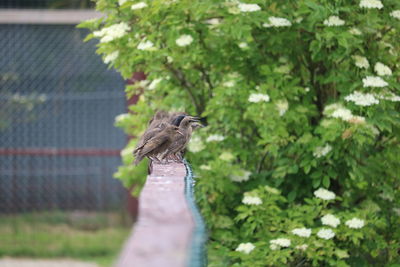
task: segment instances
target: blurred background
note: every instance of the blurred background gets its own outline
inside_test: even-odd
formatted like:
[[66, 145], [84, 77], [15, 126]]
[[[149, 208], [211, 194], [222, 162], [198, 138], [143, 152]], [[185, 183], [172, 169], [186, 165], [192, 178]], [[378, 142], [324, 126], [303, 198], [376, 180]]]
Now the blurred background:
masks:
[[124, 93], [124, 80], [113, 70], [107, 68], [95, 51], [96, 41], [82, 42], [88, 31], [76, 28], [77, 22], [100, 15], [91, 10], [95, 4], [88, 0], [2, 0], [0, 4], [0, 234], [0, 257], [56, 258], [60, 257], [88, 260], [103, 266], [110, 266], [127, 236], [135, 211], [136, 203], [118, 181], [112, 177], [120, 162], [120, 151], [127, 142], [127, 137], [114, 126], [114, 117], [127, 111]]

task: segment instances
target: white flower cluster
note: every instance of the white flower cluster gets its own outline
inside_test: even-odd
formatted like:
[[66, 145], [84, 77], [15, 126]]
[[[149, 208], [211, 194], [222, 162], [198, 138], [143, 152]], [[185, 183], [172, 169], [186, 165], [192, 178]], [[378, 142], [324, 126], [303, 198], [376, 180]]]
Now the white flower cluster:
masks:
[[268, 23], [264, 23], [262, 26], [267, 28], [272, 27], [288, 27], [292, 25], [292, 23], [288, 20], [286, 18], [274, 17], [273, 16], [268, 18], [269, 22]]
[[200, 165], [199, 169], [200, 168], [202, 170], [211, 170], [212, 169], [211, 166], [207, 165]]
[[108, 27], [106, 27], [98, 31], [93, 32], [94, 37], [101, 37], [100, 42], [103, 43], [109, 42], [122, 37], [131, 29], [127, 23], [121, 22], [122, 23], [112, 25]]
[[122, 113], [124, 114], [120, 114], [115, 117], [115, 121], [116, 123], [121, 122], [130, 116], [129, 115], [128, 113]]
[[209, 19], [204, 22], [211, 25], [217, 25], [221, 23], [221, 19], [219, 18], [211, 18], [213, 19]]
[[188, 149], [189, 151], [194, 153], [202, 151], [205, 147], [200, 137], [196, 136], [192, 138], [191, 139], [189, 143]]
[[351, 220], [347, 220], [345, 223], [345, 225], [349, 227], [349, 228], [358, 229], [362, 228], [365, 224], [364, 220], [356, 218], [352, 218]]
[[139, 2], [139, 3], [134, 4], [131, 6], [131, 10], [136, 10], [144, 8], [148, 6], [147, 3], [143, 2]]
[[225, 151], [219, 156], [219, 159], [226, 161], [230, 161], [234, 159], [235, 157], [232, 153]]
[[379, 102], [379, 100], [375, 98], [376, 97], [372, 94], [368, 93], [362, 93], [358, 91], [356, 91], [351, 94], [345, 97], [345, 100], [354, 102], [356, 105], [361, 106], [369, 106], [380, 103]]
[[235, 82], [231, 80], [229, 81], [227, 81], [222, 84], [224, 87], [230, 87], [228, 88], [233, 87], [235, 86]]
[[126, 0], [118, 0], [118, 4], [121, 6], [128, 1]]
[[245, 195], [242, 201], [243, 204], [250, 205], [258, 205], [262, 204], [262, 199], [257, 196], [255, 196]]
[[250, 95], [248, 99], [249, 102], [257, 103], [262, 101], [267, 102], [269, 102], [270, 98], [269, 95], [265, 94], [257, 93], [254, 93], [250, 94]]
[[391, 12], [390, 15], [392, 17], [397, 18], [395, 19], [400, 19], [400, 10], [395, 10]]
[[336, 228], [340, 223], [340, 219], [331, 214], [325, 214], [321, 219], [322, 224], [325, 225], [332, 226], [330, 227]]
[[349, 33], [353, 35], [362, 35], [362, 33], [358, 28], [352, 27], [354, 28], [349, 29]]
[[153, 50], [151, 49], [155, 46], [154, 45], [151, 41], [147, 40], [144, 40], [140, 42], [137, 47], [138, 50]]
[[295, 228], [297, 229], [293, 229], [291, 232], [296, 235], [302, 237], [307, 237], [307, 238], [311, 236], [311, 229], [305, 228]]
[[253, 12], [261, 10], [261, 7], [260, 6], [256, 4], [252, 4], [240, 3], [238, 6], [239, 10], [242, 12]]
[[363, 69], [361, 68], [368, 69], [370, 65], [367, 59], [368, 58], [362, 57], [364, 56], [355, 55], [351, 57], [353, 58], [355, 64], [357, 67]]
[[391, 76], [392, 74], [392, 70], [387, 66], [380, 62], [377, 62], [374, 67], [375, 72], [380, 76]]
[[274, 239], [269, 241], [271, 246], [272, 246], [276, 248], [285, 247], [289, 247], [291, 244], [291, 240], [286, 238], [277, 238], [279, 239]]
[[323, 24], [327, 26], [341, 26], [345, 24], [345, 21], [340, 19], [338, 16], [330, 16], [328, 19], [324, 20]]
[[304, 251], [308, 248], [308, 245], [307, 244], [301, 244], [303, 245], [298, 245], [294, 248]]
[[107, 55], [104, 59], [104, 63], [106, 64], [110, 63], [114, 61], [118, 58], [119, 54], [119, 51], [118, 50], [113, 52], [112, 53]]
[[236, 251], [241, 252], [247, 254], [248, 254], [256, 247], [251, 243], [241, 243], [236, 249]]
[[362, 8], [368, 8], [370, 9], [375, 8], [379, 9], [383, 8], [383, 5], [381, 1], [379, 0], [361, 0], [359, 6]]
[[157, 88], [157, 86], [163, 79], [161, 78], [157, 78], [152, 81], [151, 82], [149, 85], [147, 89], [149, 90], [153, 90]]
[[283, 116], [286, 112], [288, 109], [289, 105], [287, 101], [286, 100], [282, 100], [277, 102], [276, 101], [276, 106], [278, 110], [280, 116]]
[[384, 87], [388, 85], [389, 84], [380, 77], [376, 76], [368, 76], [364, 78], [363, 77], [362, 83], [363, 81], [363, 87]]
[[318, 198], [325, 200], [331, 200], [335, 199], [336, 196], [335, 193], [330, 191], [323, 188], [320, 188], [314, 192], [314, 195]]
[[400, 96], [396, 95], [391, 92], [385, 91], [380, 94], [376, 94], [375, 96], [380, 99], [382, 99], [395, 102], [399, 102], [400, 100]]
[[322, 238], [327, 240], [333, 238], [335, 235], [335, 233], [330, 229], [323, 228], [319, 230], [317, 234], [318, 237]]
[[353, 115], [350, 110], [346, 108], [340, 104], [336, 103], [332, 103], [334, 104], [327, 105], [324, 109], [324, 114], [330, 117], [339, 118], [345, 121], [349, 121], [353, 116]]
[[216, 134], [214, 135], [210, 135], [206, 140], [206, 142], [217, 142], [222, 141], [226, 138], [225, 137], [221, 135]]
[[248, 44], [246, 42], [242, 42], [237, 45], [242, 49], [247, 49], [248, 48]]
[[323, 146], [316, 147], [313, 153], [313, 157], [314, 155], [317, 159], [318, 158], [322, 157], [328, 154], [332, 149], [332, 147], [328, 144], [326, 145], [322, 147]]
[[235, 182], [241, 182], [249, 180], [251, 173], [251, 172], [244, 170], [239, 171], [237, 174], [235, 174], [230, 176], [230, 179]]
[[179, 46], [183, 47], [191, 44], [193, 41], [194, 40], [192, 36], [187, 34], [183, 35], [182, 35], [177, 39], [176, 40], [176, 44]]

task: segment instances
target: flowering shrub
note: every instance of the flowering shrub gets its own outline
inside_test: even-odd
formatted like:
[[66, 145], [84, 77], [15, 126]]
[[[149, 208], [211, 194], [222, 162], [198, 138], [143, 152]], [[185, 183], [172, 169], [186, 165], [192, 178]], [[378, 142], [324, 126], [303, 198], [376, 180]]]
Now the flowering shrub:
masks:
[[[400, 214], [399, 188], [400, 184], [399, 143], [400, 126], [399, 105], [400, 2], [396, 0], [317, 1], [313, 0], [288, 1], [254, 0], [245, 2], [231, 1], [190, 1], [158, 0], [141, 2], [129, 0], [97, 0], [97, 9], [107, 14], [106, 18], [88, 21], [81, 25], [94, 31], [87, 38], [99, 38], [98, 52], [108, 64], [120, 71], [123, 77], [130, 78], [134, 71], [143, 70], [149, 79], [126, 87], [127, 97], [141, 93], [138, 103], [129, 108], [132, 113], [120, 116], [115, 123], [132, 135], [140, 134], [156, 109], [184, 111], [206, 117], [208, 126], [194, 135], [188, 149], [188, 157], [198, 177], [196, 188], [197, 199], [210, 231], [209, 266], [382, 266], [399, 262]], [[129, 187], [145, 177], [145, 166], [133, 168], [131, 151], [135, 144], [133, 139], [122, 153], [124, 164], [115, 175]]]

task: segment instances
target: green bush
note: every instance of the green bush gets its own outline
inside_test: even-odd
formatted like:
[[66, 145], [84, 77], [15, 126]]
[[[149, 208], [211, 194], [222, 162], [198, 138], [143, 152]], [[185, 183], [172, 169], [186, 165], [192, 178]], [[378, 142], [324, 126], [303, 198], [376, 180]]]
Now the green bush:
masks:
[[[400, 217], [399, 186], [399, 138], [400, 128], [399, 104], [400, 2], [396, 0], [344, 0], [251, 1], [244, 3], [233, 1], [158, 0], [143, 2], [124, 0], [97, 0], [97, 9], [106, 14], [106, 18], [86, 22], [81, 25], [92, 30], [88, 38], [99, 38], [98, 53], [127, 79], [138, 69], [148, 74], [148, 81], [126, 86], [127, 97], [141, 93], [138, 103], [130, 107], [131, 113], [118, 116], [116, 124], [132, 135], [140, 134], [156, 109], [181, 110], [206, 117], [208, 125], [194, 136], [190, 145], [188, 157], [198, 177], [196, 188], [197, 199], [210, 231], [209, 250], [209, 266], [388, 266], [399, 262]], [[143, 180], [145, 167], [132, 167], [134, 139], [122, 153], [124, 164], [115, 175], [128, 186]]]

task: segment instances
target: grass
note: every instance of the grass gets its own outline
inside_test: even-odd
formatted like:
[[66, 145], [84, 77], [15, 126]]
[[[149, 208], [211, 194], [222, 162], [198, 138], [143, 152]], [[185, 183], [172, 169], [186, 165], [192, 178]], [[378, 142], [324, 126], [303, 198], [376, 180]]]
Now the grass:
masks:
[[49, 258], [69, 258], [94, 262], [101, 266], [107, 267], [111, 266], [118, 254], [126, 238], [129, 236], [131, 223], [126, 217], [116, 213], [99, 213], [77, 212], [66, 213], [58, 212], [43, 212], [41, 213], [34, 213], [14, 215], [0, 215], [0, 257]]

